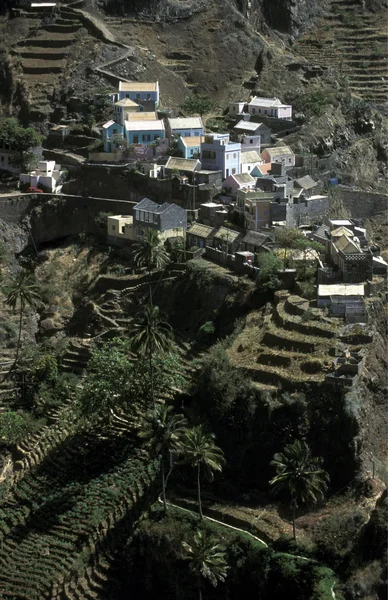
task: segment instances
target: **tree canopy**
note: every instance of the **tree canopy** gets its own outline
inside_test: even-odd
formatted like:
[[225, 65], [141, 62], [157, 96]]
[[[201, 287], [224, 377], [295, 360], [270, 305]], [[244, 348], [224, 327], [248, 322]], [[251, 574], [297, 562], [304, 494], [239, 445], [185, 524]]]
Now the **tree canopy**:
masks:
[[0, 139], [4, 144], [9, 146], [12, 153], [11, 158], [11, 162], [15, 167], [28, 168], [35, 156], [32, 150], [37, 147], [42, 143], [42, 136], [31, 127], [25, 128], [14, 118], [7, 118], [4, 122], [0, 130]]
[[192, 94], [186, 98], [181, 106], [182, 110], [189, 114], [198, 114], [201, 116], [206, 113], [210, 112], [214, 108], [214, 104], [211, 99], [205, 96], [197, 94]]

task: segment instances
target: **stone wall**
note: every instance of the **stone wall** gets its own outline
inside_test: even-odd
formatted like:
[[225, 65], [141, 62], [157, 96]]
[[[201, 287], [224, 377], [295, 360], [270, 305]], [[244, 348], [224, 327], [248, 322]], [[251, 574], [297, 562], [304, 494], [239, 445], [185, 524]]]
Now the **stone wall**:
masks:
[[287, 204], [287, 214], [286, 218], [287, 226], [292, 227], [296, 227], [304, 223], [308, 223], [312, 221], [321, 222], [324, 217], [328, 215], [330, 206], [330, 202], [328, 196], [315, 199], [309, 199], [302, 203], [298, 204]]
[[388, 194], [373, 192], [367, 192], [358, 190], [354, 190], [337, 186], [337, 191], [338, 195], [342, 200], [344, 207], [349, 211], [352, 218], [365, 219], [369, 218], [388, 209]]

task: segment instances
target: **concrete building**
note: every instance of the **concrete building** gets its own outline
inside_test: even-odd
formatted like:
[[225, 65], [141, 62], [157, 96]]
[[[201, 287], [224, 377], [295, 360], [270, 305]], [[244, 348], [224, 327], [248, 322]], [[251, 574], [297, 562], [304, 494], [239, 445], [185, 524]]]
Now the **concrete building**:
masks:
[[55, 163], [55, 161], [40, 161], [38, 164], [38, 168], [27, 173], [21, 173], [19, 177], [22, 184], [39, 188], [46, 192], [55, 192], [61, 177], [61, 166]]
[[242, 114], [244, 113], [244, 107], [246, 106], [246, 102], [242, 101], [238, 101], [240, 102], [233, 102], [229, 104], [229, 111], [228, 113], [230, 117], [234, 117], [236, 118]]
[[112, 120], [106, 122], [102, 127], [102, 136], [104, 147], [104, 151], [109, 153], [115, 151], [116, 147], [114, 140], [119, 138], [117, 136], [124, 138], [124, 127], [120, 124]]
[[239, 174], [241, 170], [241, 144], [230, 141], [229, 134], [207, 134], [201, 146], [201, 159], [202, 167], [206, 170], [222, 170], [223, 180], [232, 175]]
[[242, 136], [260, 136], [261, 146], [267, 146], [271, 144], [271, 129], [267, 126], [265, 124], [246, 120], [240, 120], [234, 127], [234, 131], [237, 136], [237, 139], [242, 142]]
[[236, 202], [235, 209], [244, 216], [246, 230], [257, 231], [264, 227], [269, 227], [271, 223], [271, 203], [273, 200], [273, 194], [270, 194], [255, 190], [256, 191], [246, 191], [241, 189], [236, 192]]

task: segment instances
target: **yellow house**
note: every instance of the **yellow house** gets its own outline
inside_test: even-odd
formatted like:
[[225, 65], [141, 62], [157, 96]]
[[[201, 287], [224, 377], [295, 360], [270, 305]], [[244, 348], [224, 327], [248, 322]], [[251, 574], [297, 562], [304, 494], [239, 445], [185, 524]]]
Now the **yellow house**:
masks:
[[117, 243], [118, 240], [134, 241], [136, 238], [135, 234], [135, 230], [133, 226], [133, 217], [126, 215], [117, 215], [113, 216], [108, 216], [107, 222], [108, 236], [108, 242]]

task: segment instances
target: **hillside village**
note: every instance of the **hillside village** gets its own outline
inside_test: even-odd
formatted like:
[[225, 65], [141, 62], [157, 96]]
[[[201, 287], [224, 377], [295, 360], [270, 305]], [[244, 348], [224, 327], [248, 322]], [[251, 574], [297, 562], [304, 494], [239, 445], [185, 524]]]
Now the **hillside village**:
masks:
[[0, 31], [8, 36], [1, 46], [0, 93], [0, 600], [206, 600], [384, 600], [388, 589], [386, 565], [387, 466], [386, 353], [388, 249], [384, 89], [387, 58], [382, 56], [382, 0], [264, 1], [195, 0], [68, 0], [40, 2], [6, 0], [0, 8]]

